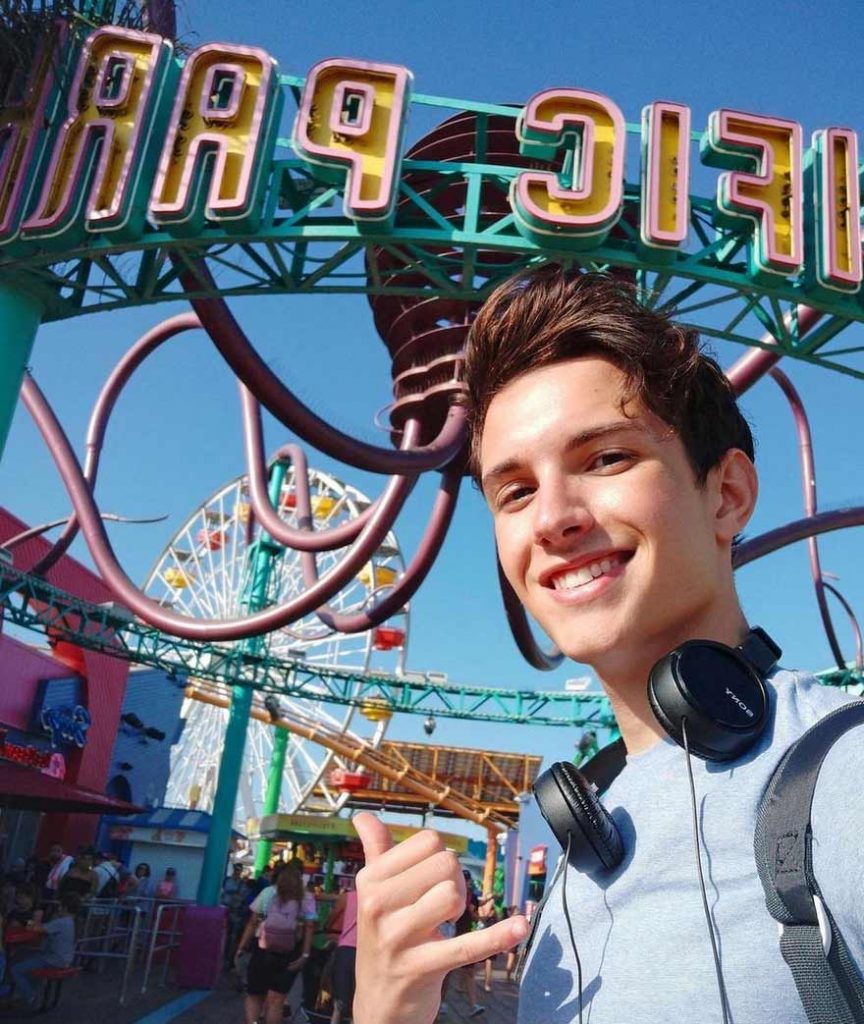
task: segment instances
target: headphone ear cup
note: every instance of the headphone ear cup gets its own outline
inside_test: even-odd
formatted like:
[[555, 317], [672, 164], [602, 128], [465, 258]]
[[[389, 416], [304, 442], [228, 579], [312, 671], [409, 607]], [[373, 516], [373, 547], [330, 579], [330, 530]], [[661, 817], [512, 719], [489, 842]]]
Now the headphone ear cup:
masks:
[[571, 762], [559, 762], [554, 764], [535, 781], [534, 794], [540, 810], [564, 850], [570, 845], [570, 865], [588, 874], [614, 870], [623, 861], [624, 853], [622, 840], [613, 819], [601, 802], [592, 786]]
[[768, 697], [764, 682], [759, 672], [740, 651], [714, 641], [696, 640], [686, 642], [658, 661], [649, 674], [648, 697], [652, 711], [669, 736], [680, 746], [684, 748], [684, 721], [686, 725], [688, 746], [692, 754], [707, 761], [720, 762], [734, 760], [744, 755], [758, 740], [766, 725], [768, 714]]

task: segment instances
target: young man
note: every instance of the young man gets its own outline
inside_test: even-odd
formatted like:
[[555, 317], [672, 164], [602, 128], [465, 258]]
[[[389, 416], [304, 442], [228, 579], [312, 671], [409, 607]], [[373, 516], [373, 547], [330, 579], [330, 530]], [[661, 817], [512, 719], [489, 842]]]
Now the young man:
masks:
[[[627, 762], [603, 798], [623, 839], [624, 861], [611, 873], [567, 874], [566, 888], [576, 959], [559, 880], [542, 915], [523, 979], [519, 1024], [571, 1024], [590, 1012], [591, 1024], [733, 1020], [737, 1024], [804, 1024], [806, 1017], [778, 945], [777, 926], [767, 912], [752, 853], [756, 809], [772, 771], [789, 744], [847, 697], [790, 672], [776, 669], [768, 680], [769, 723], [750, 751], [730, 763], [693, 762], [708, 903], [716, 932], [722, 982], [716, 974], [694, 857], [687, 756], [656, 720], [647, 696], [648, 676], [656, 662], [686, 640], [703, 639], [738, 647], [749, 632], [732, 580], [731, 546], [752, 515], [758, 491], [751, 433], [717, 364], [700, 353], [695, 334], [638, 305], [624, 285], [609, 278], [546, 266], [506, 282], [486, 303], [472, 329], [465, 363], [472, 427], [471, 465], [491, 510], [501, 566], [516, 594], [567, 657], [593, 667], [609, 696], [627, 749]], [[385, 827], [370, 816], [357, 817], [368, 865], [356, 880], [360, 899], [355, 1024], [429, 1024], [435, 1014], [441, 975], [460, 963], [480, 960], [523, 939], [526, 924], [519, 916], [458, 939], [440, 940], [435, 929], [462, 901], [458, 869], [430, 832], [391, 848]], [[863, 964], [862, 859], [857, 848], [864, 808], [858, 777], [861, 764], [854, 730], [833, 746], [822, 770], [813, 806], [814, 866], [825, 899], [858, 964]]]

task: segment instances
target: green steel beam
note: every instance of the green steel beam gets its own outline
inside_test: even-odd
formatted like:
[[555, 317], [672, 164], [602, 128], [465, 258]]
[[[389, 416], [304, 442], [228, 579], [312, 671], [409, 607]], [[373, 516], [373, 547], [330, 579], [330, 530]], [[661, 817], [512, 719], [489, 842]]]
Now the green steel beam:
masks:
[[[610, 728], [615, 725], [605, 697], [557, 691], [521, 690], [437, 683], [415, 673], [399, 676], [311, 665], [298, 661], [244, 651], [241, 645], [199, 644], [162, 634], [114, 606], [96, 605], [62, 591], [41, 580], [0, 564], [0, 598], [6, 622], [40, 633], [51, 632], [85, 648], [101, 651], [128, 661], [160, 668], [170, 675], [194, 678], [288, 696], [362, 708], [370, 700], [385, 700], [395, 713], [518, 724]], [[823, 684], [856, 691], [864, 687], [864, 675], [851, 666], [842, 671], [835, 669], [816, 673]]]

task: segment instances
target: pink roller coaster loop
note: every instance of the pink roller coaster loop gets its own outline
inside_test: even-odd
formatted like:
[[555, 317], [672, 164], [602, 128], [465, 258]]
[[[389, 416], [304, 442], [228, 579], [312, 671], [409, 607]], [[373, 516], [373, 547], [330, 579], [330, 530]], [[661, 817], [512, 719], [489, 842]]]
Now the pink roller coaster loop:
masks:
[[[383, 474], [400, 473], [417, 473], [444, 467], [461, 453], [467, 436], [466, 413], [460, 406], [452, 405], [437, 438], [425, 447], [408, 449], [404, 445], [397, 451], [369, 444], [342, 432], [328, 424], [298, 399], [269, 368], [249, 341], [224, 300], [219, 297], [202, 297], [189, 300], [222, 356], [238, 377], [278, 420], [318, 450], [360, 469]], [[216, 286], [206, 265], [200, 260], [193, 269], [183, 270], [179, 275], [185, 289], [192, 294], [204, 288], [215, 291]]]
[[[453, 516], [463, 475], [462, 463], [450, 466], [445, 470], [426, 530], [416, 553], [399, 581], [380, 602], [370, 610], [353, 614], [339, 613], [328, 607], [318, 609], [316, 614], [332, 630], [345, 633], [362, 632], [379, 624], [403, 608], [421, 585], [439, 552]], [[297, 485], [297, 507], [298, 519], [301, 524], [312, 524], [312, 511], [305, 453], [296, 445], [285, 445], [278, 454], [289, 459], [294, 463]], [[306, 587], [315, 586], [319, 579], [315, 555], [305, 552], [301, 557]]]
[[[220, 619], [203, 622], [172, 612], [142, 594], [123, 571], [116, 558], [92, 496], [91, 489], [63, 430], [37, 385], [28, 374], [22, 386], [22, 398], [51, 452], [72, 502], [90, 552], [99, 571], [117, 596], [131, 611], [161, 631], [187, 639], [203, 641], [227, 641], [243, 639], [286, 626], [309, 613], [336, 594], [362, 567], [380, 545], [392, 526], [392, 514], [398, 513], [411, 488], [414, 478], [395, 475], [388, 480], [379, 507], [359, 536], [356, 543], [340, 562], [312, 588], [283, 605], [266, 609], [241, 619]], [[412, 420], [406, 428], [404, 440], [406, 447], [415, 444], [421, 430], [419, 422]]]
[[[167, 319], [144, 334], [122, 357], [103, 386], [91, 413], [86, 442], [85, 462], [83, 475], [92, 493], [96, 481], [101, 453], [108, 422], [121, 392], [133, 373], [144, 360], [164, 342], [185, 331], [202, 328], [200, 322], [194, 313], [185, 313]], [[27, 571], [37, 575], [45, 575], [68, 549], [79, 531], [78, 516], [73, 512], [63, 532], [49, 551]]]
[[[816, 474], [809, 421], [801, 397], [789, 378], [775, 366], [770, 370], [770, 374], [783, 391], [791, 407], [798, 437], [805, 513], [809, 517], [815, 516], [817, 509]], [[818, 606], [827, 638], [834, 658], [839, 668], [844, 669], [846, 664], [839, 645], [825, 594], [826, 587], [820, 562], [817, 538], [811, 537], [807, 540], [810, 566]], [[829, 588], [835, 593], [835, 588]]]
[[[280, 518], [273, 506], [268, 493], [266, 464], [263, 452], [263, 434], [259, 403], [243, 384], [239, 384], [243, 414], [244, 434], [250, 501], [255, 517], [276, 542], [303, 552], [318, 552], [335, 550], [345, 546], [354, 540], [381, 504], [380, 497], [356, 518], [324, 531], [315, 531], [311, 520], [308, 528], [292, 528]], [[304, 457], [302, 472], [298, 460], [292, 459], [299, 479], [307, 471]], [[304, 482], [308, 494], [308, 475]]]

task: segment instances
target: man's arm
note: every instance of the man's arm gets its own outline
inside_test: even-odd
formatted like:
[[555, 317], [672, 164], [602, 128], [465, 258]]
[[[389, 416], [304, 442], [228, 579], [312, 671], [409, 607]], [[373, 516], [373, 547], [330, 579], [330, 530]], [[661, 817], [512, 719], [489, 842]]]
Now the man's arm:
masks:
[[438, 926], [459, 916], [465, 908], [465, 884], [456, 855], [445, 849], [438, 834], [430, 830], [420, 831], [394, 848], [387, 827], [371, 814], [360, 813], [353, 820], [364, 849], [366, 865], [357, 875], [358, 911], [358, 938], [356, 968], [356, 991], [352, 1018], [355, 1024], [431, 1024], [439, 1008], [443, 978], [453, 969], [484, 960], [513, 947], [528, 935], [528, 923], [522, 915], [513, 916], [484, 930], [444, 939]]

